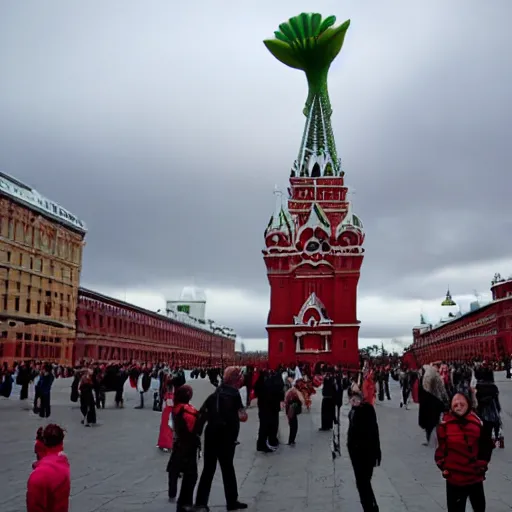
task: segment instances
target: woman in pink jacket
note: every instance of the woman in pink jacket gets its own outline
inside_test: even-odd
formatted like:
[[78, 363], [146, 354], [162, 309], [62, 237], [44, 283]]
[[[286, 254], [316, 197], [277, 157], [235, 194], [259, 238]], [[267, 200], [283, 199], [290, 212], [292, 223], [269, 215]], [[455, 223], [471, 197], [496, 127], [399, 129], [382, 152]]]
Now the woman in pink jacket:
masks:
[[46, 450], [42, 453], [42, 458], [33, 464], [33, 470], [29, 478], [27, 486], [27, 512], [69, 512], [70, 484], [70, 471], [69, 462], [63, 451], [64, 430], [56, 424], [48, 424], [44, 430], [42, 438]]

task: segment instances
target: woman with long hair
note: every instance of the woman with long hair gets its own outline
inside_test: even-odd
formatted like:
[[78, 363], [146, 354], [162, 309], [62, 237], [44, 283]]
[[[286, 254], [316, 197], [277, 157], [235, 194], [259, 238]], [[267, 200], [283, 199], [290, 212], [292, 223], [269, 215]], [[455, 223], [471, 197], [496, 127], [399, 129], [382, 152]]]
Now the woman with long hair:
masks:
[[477, 407], [476, 411], [483, 423], [483, 431], [494, 444], [499, 443], [500, 448], [505, 447], [501, 430], [502, 423], [501, 418], [501, 406], [499, 398], [499, 391], [497, 386], [494, 381], [494, 375], [491, 368], [481, 368], [474, 373], [477, 380], [476, 389], [476, 395]]
[[425, 429], [426, 441], [423, 446], [428, 446], [430, 442], [432, 433], [438, 425], [441, 414], [448, 409], [449, 400], [444, 383], [436, 367], [432, 365], [424, 365], [424, 373], [420, 383], [419, 394], [419, 407], [418, 420], [420, 428]]

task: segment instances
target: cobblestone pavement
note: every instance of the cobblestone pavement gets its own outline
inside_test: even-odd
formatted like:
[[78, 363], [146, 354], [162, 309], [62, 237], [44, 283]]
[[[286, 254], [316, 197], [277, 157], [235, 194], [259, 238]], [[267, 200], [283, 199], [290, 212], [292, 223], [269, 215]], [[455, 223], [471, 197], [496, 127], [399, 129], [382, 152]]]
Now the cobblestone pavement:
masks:
[[[67, 430], [65, 450], [70, 459], [72, 474], [71, 512], [91, 512], [172, 511], [176, 507], [167, 501], [165, 468], [169, 457], [155, 448], [160, 418], [151, 408], [135, 411], [136, 397], [132, 390], [128, 390], [125, 410], [117, 410], [112, 406], [113, 395], [107, 397], [107, 410], [99, 411], [100, 426], [86, 430], [80, 423], [80, 412], [69, 401], [69, 381], [56, 381], [53, 393], [52, 421], [64, 425]], [[347, 453], [333, 463], [330, 448], [331, 434], [318, 432], [320, 400], [315, 398], [311, 413], [301, 414], [297, 446], [281, 446], [277, 453], [268, 455], [255, 453], [255, 440], [258, 424], [256, 407], [249, 410], [249, 420], [242, 428], [236, 456], [236, 466], [241, 500], [250, 503], [249, 511], [281, 512], [302, 512], [361, 511]], [[382, 467], [376, 469], [373, 481], [381, 512], [436, 512], [444, 510], [444, 483], [433, 461], [433, 448], [420, 446], [424, 439], [417, 425], [417, 409], [401, 410], [398, 406], [398, 390], [393, 382], [392, 401], [377, 405], [383, 454]], [[0, 511], [5, 512], [20, 512], [24, 510], [26, 482], [34, 459], [33, 451], [35, 431], [42, 421], [21, 409], [19, 400], [0, 400]], [[495, 451], [486, 483], [489, 512], [512, 511], [511, 446]], [[512, 382], [500, 379], [506, 433], [512, 425]], [[225, 510], [220, 471], [216, 476], [211, 497], [212, 510]], [[194, 401], [198, 406], [213, 388], [207, 381], [191, 381], [196, 393]], [[342, 447], [347, 424], [348, 408], [344, 407], [342, 422]], [[280, 429], [284, 441], [287, 435], [287, 425], [283, 414]]]

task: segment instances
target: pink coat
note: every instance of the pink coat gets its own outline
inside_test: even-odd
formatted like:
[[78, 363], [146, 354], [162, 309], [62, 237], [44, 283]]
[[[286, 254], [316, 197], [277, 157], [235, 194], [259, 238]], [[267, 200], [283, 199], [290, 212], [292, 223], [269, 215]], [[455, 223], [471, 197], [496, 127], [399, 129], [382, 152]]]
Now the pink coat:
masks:
[[27, 512], [69, 512], [70, 485], [70, 469], [69, 462], [66, 455], [61, 451], [58, 454], [50, 450], [40, 461], [33, 463], [33, 470], [28, 480], [26, 501], [27, 503]]

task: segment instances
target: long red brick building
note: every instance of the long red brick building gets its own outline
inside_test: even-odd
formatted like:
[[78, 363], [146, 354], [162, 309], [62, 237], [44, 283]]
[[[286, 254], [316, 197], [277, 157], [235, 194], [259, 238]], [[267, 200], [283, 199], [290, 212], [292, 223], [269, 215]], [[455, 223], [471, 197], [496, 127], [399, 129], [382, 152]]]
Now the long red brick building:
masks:
[[10, 364], [33, 359], [69, 365], [89, 360], [105, 362], [116, 360], [128, 361], [167, 362], [186, 367], [201, 365], [227, 365], [235, 360], [235, 334], [233, 330], [205, 318], [206, 297], [182, 296], [178, 301], [168, 301], [165, 313], [153, 312], [80, 287], [83, 248], [87, 229], [84, 222], [61, 206], [43, 196], [33, 188], [4, 173], [0, 173], [0, 363]]
[[410, 366], [417, 366], [436, 361], [467, 361], [475, 359], [493, 361], [501, 360], [512, 355], [512, 277], [504, 279], [497, 273], [491, 283], [492, 301], [487, 304], [481, 305], [477, 302], [472, 303], [470, 311], [464, 314], [457, 314], [436, 325], [429, 324], [422, 318], [420, 324], [413, 328], [413, 344], [404, 352], [403, 361]]
[[235, 334], [225, 327], [217, 326], [212, 322], [201, 321], [184, 314], [182, 320], [156, 313], [84, 288], [80, 288], [77, 315], [77, 335], [74, 347], [74, 361], [92, 360], [105, 362], [115, 360], [127, 361], [131, 360], [156, 362], [163, 361], [188, 368], [199, 366], [221, 366], [232, 363], [235, 358]]

